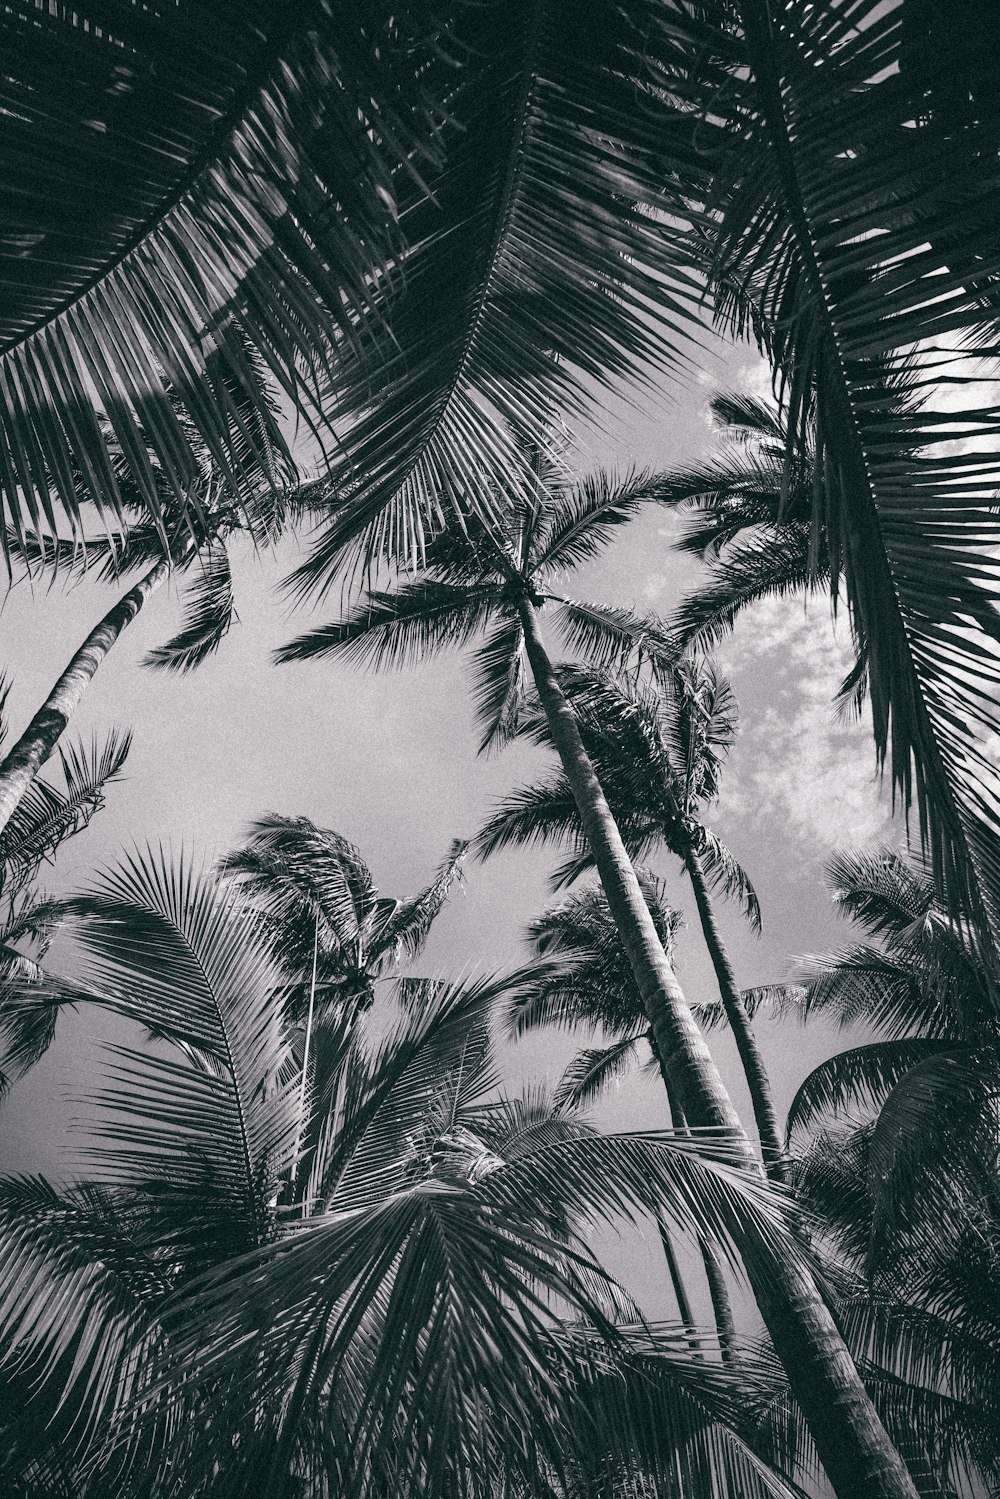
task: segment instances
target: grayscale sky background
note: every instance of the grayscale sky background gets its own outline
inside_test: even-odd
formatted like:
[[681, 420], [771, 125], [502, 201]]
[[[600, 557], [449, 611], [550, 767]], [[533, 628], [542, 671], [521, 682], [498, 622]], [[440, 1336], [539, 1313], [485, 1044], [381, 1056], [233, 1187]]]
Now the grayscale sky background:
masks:
[[[407, 896], [426, 881], [454, 837], [472, 835], [499, 794], [537, 772], [546, 757], [521, 745], [487, 761], [477, 759], [464, 662], [450, 655], [408, 673], [374, 677], [314, 663], [274, 668], [268, 662], [273, 648], [306, 626], [307, 614], [292, 614], [274, 586], [296, 556], [290, 544], [271, 557], [240, 553], [236, 573], [239, 622], [214, 659], [188, 677], [142, 669], [142, 655], [177, 629], [177, 590], [156, 594], [100, 670], [74, 725], [83, 734], [129, 724], [135, 736], [124, 782], [110, 788], [107, 807], [88, 831], [68, 845], [46, 883], [54, 892], [80, 887], [124, 845], [163, 841], [211, 862], [239, 840], [248, 821], [266, 811], [308, 816], [357, 842], [385, 894]], [[846, 619], [833, 632], [827, 602], [819, 598], [806, 614], [802, 600], [768, 602], [748, 614], [720, 655], [740, 702], [742, 729], [712, 824], [746, 866], [761, 899], [765, 932], [756, 940], [733, 907], [719, 912], [742, 986], [787, 978], [798, 954], [832, 949], [848, 939], [825, 890], [822, 867], [833, 848], [900, 835], [877, 791], [870, 729], [837, 722], [831, 700], [850, 660]], [[743, 349], [718, 352], [710, 373], [667, 384], [632, 411], [624, 401], [605, 402], [603, 426], [577, 436], [578, 467], [682, 464], [706, 452], [715, 440], [707, 411], [713, 390], [737, 387], [764, 394], [767, 388], [758, 356]], [[115, 1022], [82, 1013], [64, 1018], [55, 1047], [0, 1108], [0, 1166], [7, 1171], [67, 1172], [83, 1141], [75, 1123], [99, 1075], [100, 1047]], [[431, 974], [502, 968], [523, 960], [522, 930], [549, 898], [545, 877], [558, 856], [515, 851], [467, 869], [415, 971]], [[0, 612], [0, 664], [13, 675], [12, 730], [19, 732], [86, 631], [110, 605], [112, 594], [88, 582], [68, 590], [14, 587]], [[676, 524], [667, 512], [650, 511], [572, 587], [578, 595], [667, 612], [696, 576], [696, 565], [670, 550]], [[811, 1066], [847, 1039], [819, 1025], [757, 1023], [782, 1109]], [[601, 1248], [653, 1314], [667, 1311], [657, 1236], [629, 1233]], [[664, 1110], [656, 1080], [638, 1075], [625, 1077], [593, 1116], [606, 1128], [663, 1127]], [[677, 973], [691, 998], [714, 992], [688, 892], [671, 860], [658, 864], [688, 922], [679, 938]], [[548, 1031], [508, 1050], [506, 1066], [510, 1087], [557, 1077], [577, 1043]], [[710, 1041], [745, 1118], [751, 1117], [727, 1036]], [[336, 612], [332, 604], [315, 612], [316, 623]]]

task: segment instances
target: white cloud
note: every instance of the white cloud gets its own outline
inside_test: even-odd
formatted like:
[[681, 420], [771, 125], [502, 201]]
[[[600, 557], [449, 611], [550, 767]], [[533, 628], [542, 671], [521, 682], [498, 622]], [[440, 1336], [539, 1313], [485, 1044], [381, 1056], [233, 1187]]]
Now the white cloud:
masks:
[[825, 600], [814, 600], [807, 614], [798, 600], [767, 600], [746, 614], [731, 641], [720, 652], [723, 667], [731, 675], [740, 701], [742, 730], [723, 788], [721, 813], [760, 828], [761, 836], [770, 838], [777, 827], [802, 844], [805, 860], [823, 859], [832, 848], [859, 844], [889, 833], [891, 814], [888, 797], [881, 794], [876, 776], [871, 732], [866, 722], [842, 722], [835, 713], [833, 698], [853, 659], [845, 620], [834, 634]]

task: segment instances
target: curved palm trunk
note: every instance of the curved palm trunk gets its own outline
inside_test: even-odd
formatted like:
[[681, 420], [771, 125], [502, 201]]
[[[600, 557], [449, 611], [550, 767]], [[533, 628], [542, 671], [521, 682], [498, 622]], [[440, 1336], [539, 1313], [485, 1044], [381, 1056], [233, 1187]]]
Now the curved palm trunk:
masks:
[[702, 930], [716, 976], [723, 1006], [740, 1058], [750, 1095], [765, 1167], [771, 1179], [787, 1182], [787, 1164], [769, 1078], [718, 926], [700, 858], [693, 848], [686, 852], [684, 863], [691, 882]]
[[52, 752], [93, 676], [120, 635], [136, 616], [149, 595], [168, 574], [170, 563], [164, 560], [154, 565], [111, 609], [85, 639], [52, 688], [45, 702], [0, 764], [0, 832], [5, 827], [36, 774]]
[[[573, 792], [581, 821], [661, 1056], [690, 1123], [727, 1131], [747, 1171], [759, 1171], [759, 1163], [666, 956], [616, 824], [584, 746], [574, 714], [559, 685], [541, 637], [534, 603], [525, 596], [518, 605], [528, 659], [552, 739]], [[811, 1278], [799, 1264], [772, 1259], [764, 1266], [749, 1256], [746, 1268], [759, 1308], [838, 1499], [917, 1499], [916, 1488], [877, 1414], [831, 1314]]]

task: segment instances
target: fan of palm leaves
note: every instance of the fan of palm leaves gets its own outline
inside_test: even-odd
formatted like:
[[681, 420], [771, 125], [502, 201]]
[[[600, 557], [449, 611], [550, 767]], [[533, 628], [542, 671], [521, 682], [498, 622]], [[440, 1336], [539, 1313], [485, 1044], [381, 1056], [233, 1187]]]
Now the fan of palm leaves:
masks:
[[598, 555], [618, 530], [658, 496], [659, 478], [654, 473], [594, 474], [576, 484], [535, 450], [535, 489], [529, 499], [511, 493], [498, 500], [492, 529], [471, 519], [464, 528], [442, 533], [428, 543], [419, 577], [390, 589], [373, 589], [339, 621], [317, 628], [289, 642], [275, 654], [279, 662], [328, 657], [356, 667], [383, 670], [409, 666], [444, 648], [460, 649], [482, 634], [487, 636], [473, 657], [473, 687], [484, 752], [504, 745], [516, 734], [526, 695], [527, 664], [523, 623], [517, 611], [522, 598], [548, 608], [568, 648], [599, 665], [670, 655], [661, 621], [627, 608], [595, 604], [553, 591], [559, 575]]
[[[69, 1472], [79, 1495], [281, 1494], [300, 1480], [322, 1491], [487, 1495], [498, 1471], [534, 1494], [603, 1451], [617, 1468], [643, 1423], [589, 1388], [578, 1345], [552, 1304], [568, 1308], [607, 1346], [606, 1375], [620, 1393], [632, 1357], [654, 1357], [669, 1422], [642, 1463], [672, 1462], [678, 1494], [789, 1494], [737, 1433], [734, 1380], [690, 1368], [681, 1354], [635, 1346], [609, 1322], [609, 1282], [569, 1225], [585, 1217], [661, 1212], [765, 1255], [788, 1250], [774, 1195], [727, 1164], [724, 1149], [668, 1136], [599, 1136], [556, 1111], [497, 1109], [487, 1033], [498, 984], [432, 985], [389, 1034], [373, 1042], [356, 1028], [326, 1081], [316, 1078], [311, 1107], [324, 1109], [309, 1184], [280, 1206], [280, 1182], [293, 1169], [301, 1095], [283, 992], [256, 915], [235, 890], [151, 855], [130, 859], [74, 904], [74, 935], [95, 971], [162, 1040], [156, 1048], [112, 1047], [89, 1146], [100, 1183], [60, 1192], [41, 1181], [9, 1182], [0, 1190], [2, 1379], [26, 1402], [26, 1421], [2, 1433], [17, 1475]], [[417, 1145], [444, 1125], [437, 1150]]]
[[810, 959], [803, 1014], [823, 1014], [847, 1026], [861, 1022], [876, 1029], [876, 1039], [833, 1055], [808, 1074], [789, 1109], [789, 1134], [794, 1136], [838, 1115], [867, 1122], [855, 1142], [865, 1158], [858, 1178], [866, 1183], [869, 1256], [877, 1263], [879, 1247], [909, 1224], [915, 1256], [923, 1246], [961, 1235], [992, 1199], [997, 1142], [997, 1061], [1000, 1050], [990, 988], [978, 947], [956, 929], [939, 903], [932, 878], [887, 849], [839, 856], [830, 869], [834, 890], [846, 912], [877, 939], [831, 957]]

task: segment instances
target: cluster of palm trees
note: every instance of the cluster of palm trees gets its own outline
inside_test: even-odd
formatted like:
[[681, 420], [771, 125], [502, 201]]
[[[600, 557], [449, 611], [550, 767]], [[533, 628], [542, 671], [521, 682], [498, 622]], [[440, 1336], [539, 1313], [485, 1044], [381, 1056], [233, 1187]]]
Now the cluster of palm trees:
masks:
[[[14, 1493], [62, 1495], [787, 1494], [822, 1473], [839, 1499], [902, 1499], [997, 1483], [997, 1023], [1000, 857], [995, 403], [955, 408], [997, 353], [1000, 105], [974, 31], [997, 27], [989, 7], [961, 0], [944, 25], [932, 0], [682, 0], [357, 3], [44, 7], [24, 2], [4, 16], [3, 182], [11, 203], [0, 330], [0, 533], [9, 565], [131, 581], [0, 761], [4, 1070], [14, 1077], [50, 1044], [62, 1005], [98, 1004], [144, 1032], [116, 1049], [93, 1119], [93, 1174], [64, 1190], [36, 1178], [2, 1185], [0, 1303], [3, 1457]], [[268, 815], [213, 876], [137, 854], [84, 894], [53, 903], [32, 892], [42, 862], [94, 813], [128, 746], [62, 754], [65, 790], [40, 779], [89, 681], [160, 580], [190, 574], [186, 622], [150, 663], [186, 671], [219, 646], [234, 616], [227, 539], [267, 542], [308, 523], [312, 543], [287, 585], [293, 599], [344, 597], [338, 617], [283, 646], [278, 656], [386, 669], [473, 644], [471, 683], [485, 751], [527, 734], [555, 754], [559, 770], [496, 808], [474, 852], [553, 837], [568, 849], [555, 883], [589, 880], [536, 923], [533, 961], [515, 973], [459, 985], [397, 973], [417, 955], [467, 851], [456, 846], [427, 890], [405, 903], [382, 899], [357, 849], [302, 819]], [[838, 899], [874, 940], [817, 966], [794, 996], [742, 991], [713, 910], [719, 893], [761, 919], [751, 881], [705, 821], [735, 728], [731, 693], [704, 652], [756, 599], [797, 589], [826, 592], [849, 616], [857, 656], [842, 696], [863, 711], [922, 853], [844, 858], [832, 872]], [[736, 396], [715, 403], [728, 434], [718, 458], [690, 472], [569, 475], [553, 433], [624, 381], [664, 382], [695, 360], [707, 307], [724, 330], [753, 336], [773, 369], [776, 409]], [[666, 621], [559, 592], [645, 505], [679, 506], [708, 581]], [[806, 1079], [783, 1132], [751, 1022], [757, 1005], [777, 1000], [881, 1030]], [[679, 1320], [655, 1329], [587, 1248], [587, 1227], [627, 1214], [657, 1223]], [[517, 1030], [551, 1021], [601, 1027], [551, 1099], [503, 1096], [490, 1031], [497, 1015]], [[578, 1109], [644, 1045], [665, 1086], [662, 1133], [597, 1135]], [[671, 962], [676, 920], [644, 860], [667, 851], [689, 879], [719, 994], [688, 999]], [[753, 1102], [752, 1132], [736, 1113], [708, 1043], [717, 1024], [730, 1026]], [[716, 1316], [714, 1339], [696, 1328], [675, 1242], [696, 1243]], [[743, 1276], [767, 1332], [763, 1345], [740, 1337], [727, 1282]], [[307, 432], [314, 475], [304, 482], [289, 447], [289, 411]], [[76, 966], [53, 974], [44, 947], [57, 921]]]

